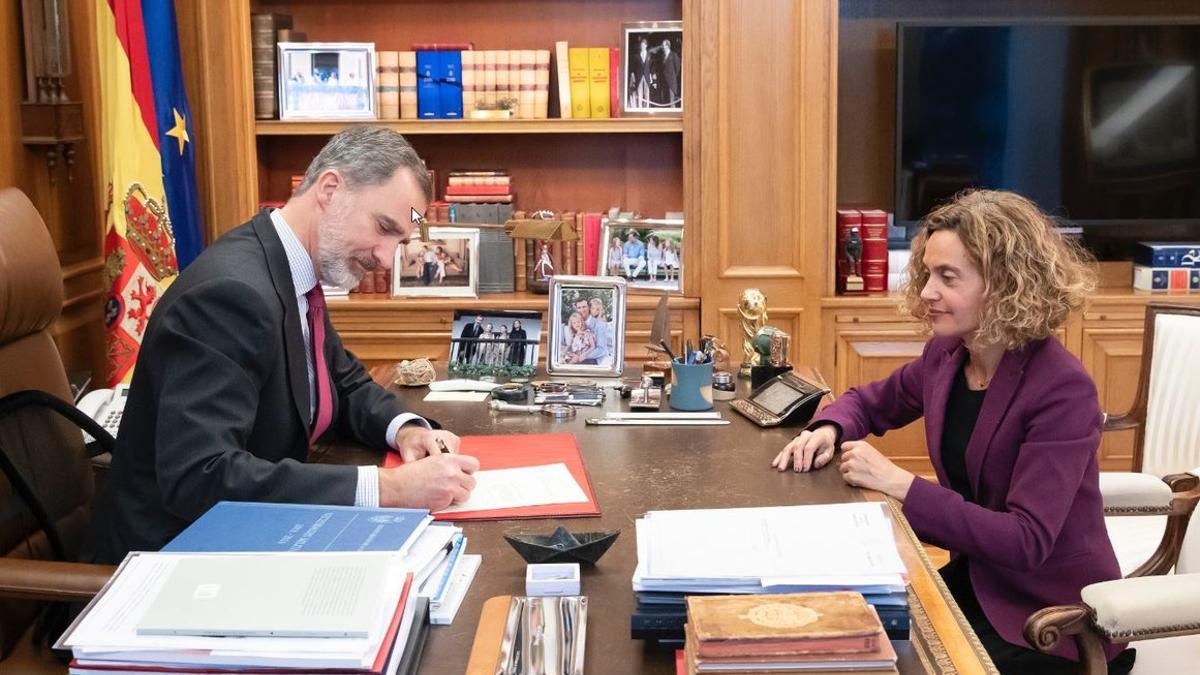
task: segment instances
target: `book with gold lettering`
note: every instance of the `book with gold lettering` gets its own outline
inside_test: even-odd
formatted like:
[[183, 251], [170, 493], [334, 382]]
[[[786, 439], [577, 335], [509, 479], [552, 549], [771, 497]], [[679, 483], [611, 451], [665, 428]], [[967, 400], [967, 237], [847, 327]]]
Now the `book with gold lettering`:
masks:
[[841, 591], [761, 595], [691, 596], [687, 598], [689, 624], [698, 642], [700, 653], [713, 656], [752, 654], [868, 651], [876, 647], [883, 634], [883, 628], [877, 616], [860, 593]]

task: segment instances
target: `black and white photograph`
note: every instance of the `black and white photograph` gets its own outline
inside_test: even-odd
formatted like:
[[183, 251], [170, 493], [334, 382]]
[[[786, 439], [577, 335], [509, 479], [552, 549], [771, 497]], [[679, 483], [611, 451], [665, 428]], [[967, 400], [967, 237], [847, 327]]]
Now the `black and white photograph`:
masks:
[[536, 311], [498, 310], [491, 309], [482, 311], [455, 310], [449, 359], [451, 368], [457, 372], [474, 372], [480, 374], [509, 374], [523, 370], [531, 375], [536, 369], [542, 325], [542, 313]]
[[617, 277], [557, 276], [551, 279], [547, 371], [551, 375], [567, 374], [620, 377], [623, 367], [625, 304], [626, 284], [624, 279]]
[[393, 296], [443, 296], [476, 297], [478, 286], [478, 244], [479, 232], [478, 228], [430, 227], [428, 242], [415, 237], [397, 247], [392, 271], [393, 281]]
[[278, 46], [280, 119], [376, 119], [374, 88], [374, 43], [320, 43], [280, 42]]
[[621, 110], [623, 114], [682, 113], [682, 63], [683, 31], [681, 22], [639, 22], [623, 24], [622, 58], [624, 78]]
[[683, 231], [683, 221], [676, 219], [607, 220], [602, 230], [602, 242], [598, 267], [602, 275], [624, 277], [630, 289], [650, 289], [655, 291], [678, 292], [682, 291]]

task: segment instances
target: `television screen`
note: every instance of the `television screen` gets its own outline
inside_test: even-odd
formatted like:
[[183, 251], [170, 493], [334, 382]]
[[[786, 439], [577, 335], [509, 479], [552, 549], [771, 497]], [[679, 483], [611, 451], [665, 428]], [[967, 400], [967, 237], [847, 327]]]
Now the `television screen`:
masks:
[[1146, 25], [1039, 23], [970, 25], [905, 23], [898, 26], [896, 224], [913, 224], [940, 203], [969, 186], [1011, 190], [1031, 198], [1043, 208], [1076, 225], [1128, 224], [1139, 221], [1200, 224], [1200, 24], [1181, 23]]

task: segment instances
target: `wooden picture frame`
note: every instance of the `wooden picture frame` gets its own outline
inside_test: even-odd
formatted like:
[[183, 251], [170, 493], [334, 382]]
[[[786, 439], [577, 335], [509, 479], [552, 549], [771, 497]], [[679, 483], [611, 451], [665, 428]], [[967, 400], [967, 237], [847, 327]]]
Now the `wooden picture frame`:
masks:
[[478, 297], [478, 256], [479, 228], [441, 227], [428, 227], [429, 239], [424, 241], [418, 237], [411, 238], [408, 243], [398, 246], [394, 255], [392, 274], [392, 296], [400, 297]]
[[[626, 304], [626, 281], [620, 277], [556, 276], [551, 278], [550, 284], [547, 335], [547, 373], [552, 376], [571, 375], [598, 377], [618, 377], [623, 373], [624, 357], [624, 335]], [[585, 304], [588, 312], [587, 318], [582, 315]]]

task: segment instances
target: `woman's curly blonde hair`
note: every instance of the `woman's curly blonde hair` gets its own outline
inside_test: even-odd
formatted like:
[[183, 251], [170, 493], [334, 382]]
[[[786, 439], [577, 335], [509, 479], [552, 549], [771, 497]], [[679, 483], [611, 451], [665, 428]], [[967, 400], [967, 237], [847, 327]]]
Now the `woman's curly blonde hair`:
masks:
[[933, 232], [943, 230], [955, 231], [984, 279], [985, 286], [979, 327], [973, 339], [986, 344], [1003, 344], [1006, 349], [1016, 349], [1032, 341], [1047, 337], [1064, 322], [1071, 311], [1080, 308], [1096, 285], [1091, 256], [1074, 241], [1062, 236], [1052, 218], [1027, 199], [1010, 191], [973, 190], [962, 193], [953, 201], [934, 210], [923, 220], [922, 227], [912, 243], [912, 253], [907, 266], [908, 281], [903, 291], [902, 309], [929, 326], [928, 307], [920, 295], [931, 274], [923, 262], [927, 241]]

